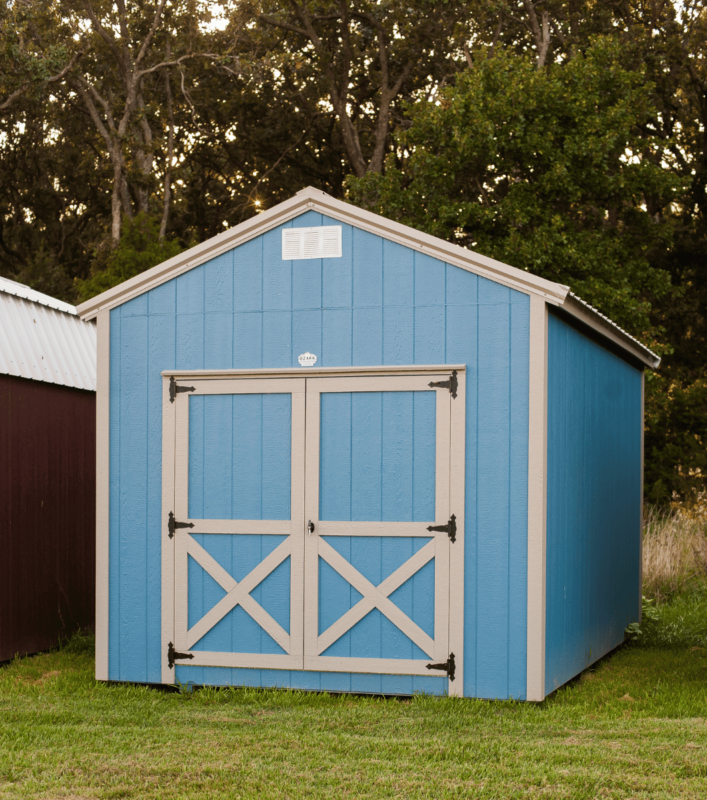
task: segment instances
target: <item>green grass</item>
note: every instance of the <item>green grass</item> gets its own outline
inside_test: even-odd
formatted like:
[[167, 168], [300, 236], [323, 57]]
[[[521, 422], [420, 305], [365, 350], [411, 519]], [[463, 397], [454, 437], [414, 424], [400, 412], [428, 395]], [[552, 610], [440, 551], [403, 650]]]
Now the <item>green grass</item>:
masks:
[[707, 650], [626, 646], [539, 705], [417, 697], [407, 700], [321, 695], [271, 690], [207, 689], [184, 694], [131, 685], [107, 685], [94, 682], [92, 642], [78, 638], [60, 651], [17, 660], [0, 669], [0, 798], [341, 798], [512, 798], [544, 796], [558, 798], [707, 798]]

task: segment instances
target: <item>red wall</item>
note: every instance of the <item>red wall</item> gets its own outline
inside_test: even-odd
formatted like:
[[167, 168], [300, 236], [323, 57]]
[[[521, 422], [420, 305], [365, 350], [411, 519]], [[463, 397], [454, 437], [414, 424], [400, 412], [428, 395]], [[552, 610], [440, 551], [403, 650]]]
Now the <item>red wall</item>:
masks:
[[95, 577], [95, 393], [0, 374], [0, 662], [21, 654], [36, 652], [55, 645], [59, 638], [94, 624]]

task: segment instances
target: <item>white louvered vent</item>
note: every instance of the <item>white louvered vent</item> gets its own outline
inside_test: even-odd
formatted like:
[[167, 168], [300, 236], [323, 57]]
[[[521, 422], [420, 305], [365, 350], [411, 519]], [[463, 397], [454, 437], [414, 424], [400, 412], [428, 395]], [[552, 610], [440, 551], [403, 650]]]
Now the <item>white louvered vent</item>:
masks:
[[304, 228], [287, 228], [282, 230], [282, 260], [293, 260], [342, 257], [342, 226], [319, 226]]

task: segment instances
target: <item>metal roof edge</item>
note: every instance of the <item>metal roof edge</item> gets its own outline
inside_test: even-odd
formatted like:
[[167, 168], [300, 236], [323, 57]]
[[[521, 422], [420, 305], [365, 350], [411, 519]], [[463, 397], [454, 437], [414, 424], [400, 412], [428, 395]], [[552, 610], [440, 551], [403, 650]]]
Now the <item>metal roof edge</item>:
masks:
[[293, 197], [226, 231], [128, 280], [77, 306], [77, 312], [82, 319], [92, 319], [101, 311], [113, 308], [235, 247], [284, 223], [308, 210], [313, 210], [376, 234], [523, 292], [537, 294], [554, 303], [562, 303], [569, 292], [569, 288], [479, 254], [335, 198], [318, 189], [307, 187]]
[[52, 297], [11, 279], [0, 276], [0, 292], [64, 313], [77, 316], [76, 308], [70, 304]]
[[661, 358], [607, 317], [573, 293], [569, 292], [563, 304], [557, 306], [592, 328], [631, 354], [644, 364], [654, 370], [658, 368]]

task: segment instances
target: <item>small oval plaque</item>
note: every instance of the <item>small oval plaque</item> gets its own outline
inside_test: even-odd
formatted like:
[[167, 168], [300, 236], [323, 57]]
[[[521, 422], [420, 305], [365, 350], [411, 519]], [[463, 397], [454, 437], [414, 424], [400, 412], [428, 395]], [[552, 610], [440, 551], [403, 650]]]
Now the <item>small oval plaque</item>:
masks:
[[317, 356], [308, 352], [306, 352], [298, 356], [298, 361], [301, 366], [313, 366], [317, 360]]

